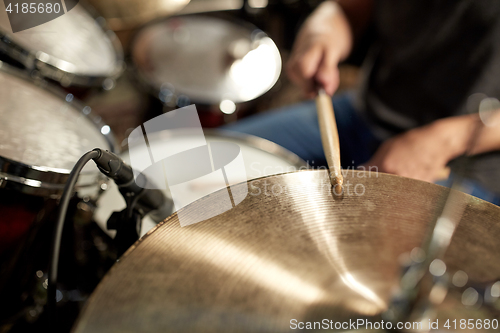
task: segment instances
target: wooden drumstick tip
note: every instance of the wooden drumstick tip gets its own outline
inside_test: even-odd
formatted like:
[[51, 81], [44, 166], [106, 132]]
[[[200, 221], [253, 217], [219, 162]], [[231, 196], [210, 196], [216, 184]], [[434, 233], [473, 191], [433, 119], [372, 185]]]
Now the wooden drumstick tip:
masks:
[[341, 173], [333, 172], [331, 172], [330, 175], [330, 181], [335, 193], [340, 196], [343, 192], [343, 181], [344, 183], [343, 177]]

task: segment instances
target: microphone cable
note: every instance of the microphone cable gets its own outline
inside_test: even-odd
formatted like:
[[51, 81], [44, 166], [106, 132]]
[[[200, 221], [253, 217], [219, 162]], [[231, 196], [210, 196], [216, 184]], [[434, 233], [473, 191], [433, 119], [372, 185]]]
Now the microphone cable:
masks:
[[[135, 209], [137, 209], [138, 216], [144, 216], [153, 211], [157, 211], [157, 215], [166, 216], [170, 215], [173, 203], [169, 202], [164, 195], [159, 189], [155, 189], [147, 188], [148, 182], [146, 176], [142, 174], [138, 185], [135, 178], [133, 169], [124, 162], [120, 157], [113, 153], [102, 149], [97, 148], [84, 154], [76, 163], [70, 173], [60, 200], [59, 209], [55, 227], [53, 233], [48, 276], [47, 291], [48, 296], [47, 307], [49, 325], [54, 332], [56, 325], [56, 304], [59, 257], [64, 224], [70, 199], [73, 195], [78, 178], [82, 170], [89, 161], [93, 160], [100, 171], [109, 178], [113, 180], [118, 187], [121, 194], [127, 202], [127, 208], [121, 213], [126, 212], [125, 219], [133, 219]], [[123, 243], [126, 249], [136, 241], [139, 237], [135, 226], [132, 233], [129, 229], [130, 225], [125, 229], [117, 230], [117, 236], [120, 236], [120, 244]]]

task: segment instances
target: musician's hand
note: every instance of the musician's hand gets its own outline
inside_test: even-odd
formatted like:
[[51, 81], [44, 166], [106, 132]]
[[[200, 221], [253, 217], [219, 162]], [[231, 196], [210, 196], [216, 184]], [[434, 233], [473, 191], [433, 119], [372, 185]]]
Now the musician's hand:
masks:
[[350, 28], [347, 20], [339, 6], [333, 2], [325, 2], [308, 18], [302, 27], [296, 39], [291, 56], [286, 68], [289, 78], [303, 90], [307, 97], [312, 97], [316, 95], [316, 85], [322, 86], [328, 94], [333, 95], [339, 84], [338, 63], [346, 57], [350, 50], [352, 39]]
[[470, 123], [459, 117], [452, 117], [426, 126], [414, 129], [386, 141], [382, 144], [371, 160], [365, 163], [365, 167], [377, 167], [379, 172], [389, 173], [430, 182], [433, 182], [439, 179], [448, 162], [464, 153], [471, 131]]

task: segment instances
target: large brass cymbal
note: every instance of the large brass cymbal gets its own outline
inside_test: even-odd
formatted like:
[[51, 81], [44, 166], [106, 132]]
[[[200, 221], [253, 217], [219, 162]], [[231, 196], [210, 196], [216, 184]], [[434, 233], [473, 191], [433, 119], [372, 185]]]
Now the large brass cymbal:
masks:
[[145, 1], [133, 0], [87, 0], [106, 20], [109, 27], [113, 30], [119, 30], [130, 29], [159, 17], [161, 17], [175, 14], [185, 7], [191, 0], [149, 0]]
[[[342, 199], [334, 198], [327, 173], [323, 171], [304, 171], [262, 178], [249, 182], [248, 195], [240, 204], [225, 213], [196, 224], [180, 227], [177, 213], [171, 216], [128, 251], [103, 280], [89, 300], [76, 325], [75, 332], [290, 332], [290, 320], [307, 321], [327, 319], [340, 321], [367, 316], [372, 318], [385, 310], [399, 276], [399, 256], [419, 245], [442, 206], [449, 190], [433, 184], [390, 175], [349, 171], [345, 178], [346, 190]], [[471, 280], [486, 282], [500, 278], [500, 208], [463, 193], [458, 199], [467, 203], [464, 215], [446, 256], [449, 269], [461, 269], [468, 273]], [[216, 206], [225, 193], [223, 189], [182, 209], [183, 218], [197, 219]], [[240, 184], [231, 192], [243, 191], [248, 184]]]

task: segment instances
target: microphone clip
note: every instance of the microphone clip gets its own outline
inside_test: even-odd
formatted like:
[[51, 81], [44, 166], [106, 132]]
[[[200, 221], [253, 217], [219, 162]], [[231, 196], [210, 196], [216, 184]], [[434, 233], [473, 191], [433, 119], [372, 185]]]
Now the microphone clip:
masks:
[[139, 174], [135, 180], [134, 175], [134, 171], [118, 156], [111, 152], [96, 148], [94, 150], [98, 152], [99, 156], [93, 159], [97, 166], [102, 173], [113, 180], [117, 186], [126, 203], [126, 208], [121, 211], [113, 213], [107, 221], [107, 228], [110, 230], [116, 230], [115, 242], [120, 256], [139, 239], [141, 227], [142, 218], [150, 212], [154, 212], [163, 219], [172, 212], [173, 203], [168, 200], [160, 190], [150, 188], [147, 177], [143, 174]]

